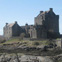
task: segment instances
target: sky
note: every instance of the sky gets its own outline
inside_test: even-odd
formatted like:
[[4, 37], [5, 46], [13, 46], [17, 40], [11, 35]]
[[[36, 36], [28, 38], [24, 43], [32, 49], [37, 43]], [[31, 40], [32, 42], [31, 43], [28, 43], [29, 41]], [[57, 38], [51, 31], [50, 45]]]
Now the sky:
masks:
[[62, 0], [0, 0], [0, 35], [3, 35], [3, 27], [4, 27], [6, 23], [14, 23], [16, 20], [20, 26], [23, 25], [25, 25], [27, 22], [30, 26], [30, 24], [34, 24], [34, 17], [36, 17], [39, 13], [41, 11], [47, 11], [50, 9], [48, 8], [53, 8], [53, 10], [55, 13], [55, 14], [59, 15], [59, 31], [62, 35]]

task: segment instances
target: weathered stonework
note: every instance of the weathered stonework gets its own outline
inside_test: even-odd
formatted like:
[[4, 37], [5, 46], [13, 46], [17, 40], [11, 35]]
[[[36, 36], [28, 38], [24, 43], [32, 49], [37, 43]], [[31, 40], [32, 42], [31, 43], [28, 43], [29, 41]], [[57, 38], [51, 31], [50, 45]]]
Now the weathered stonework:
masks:
[[55, 38], [59, 37], [60, 33], [59, 35], [59, 15], [57, 15], [54, 13], [52, 8], [48, 9], [50, 10], [43, 12], [45, 11], [40, 11], [40, 13], [36, 18], [35, 16], [35, 20], [33, 21], [35, 21], [34, 25], [30, 25], [26, 24], [25, 26], [19, 26], [16, 21], [14, 24], [10, 24], [6, 23], [6, 24], [3, 31], [4, 31], [4, 36], [8, 39], [14, 36], [20, 36], [21, 33], [25, 33], [27, 35], [24, 37], [30, 37], [32, 39], [33, 38], [37, 39], [38, 38]]
[[3, 29], [4, 33], [4, 37], [7, 39], [8, 39], [12, 37], [20, 36], [20, 34], [21, 34], [23, 30], [22, 29], [17, 23], [17, 22], [10, 24], [6, 23], [5, 27]]
[[[59, 36], [59, 15], [57, 15], [53, 12], [53, 9], [51, 7], [49, 11], [45, 11], [44, 13], [43, 11], [40, 11], [40, 14], [37, 17], [35, 17], [35, 25], [39, 25], [42, 26], [43, 28], [42, 30], [44, 30], [47, 35], [47, 38], [52, 37], [53, 38], [53, 37], [58, 37]], [[41, 32], [40, 32], [41, 33]], [[40, 35], [41, 35], [41, 34]], [[44, 35], [44, 34], [43, 34]]]

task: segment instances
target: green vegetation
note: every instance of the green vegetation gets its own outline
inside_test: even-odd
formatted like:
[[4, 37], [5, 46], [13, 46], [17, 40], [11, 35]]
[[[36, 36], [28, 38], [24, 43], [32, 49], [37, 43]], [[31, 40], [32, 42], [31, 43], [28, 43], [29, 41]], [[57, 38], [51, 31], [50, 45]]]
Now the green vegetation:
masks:
[[57, 62], [62, 62], [62, 60], [60, 61]]
[[6, 44], [15, 43], [19, 42], [21, 41], [17, 38], [13, 38], [15, 39], [11, 39], [7, 41], [4, 43], [2, 44]]
[[33, 46], [34, 45], [39, 45], [39, 42], [34, 42]]
[[[0, 45], [5, 44], [12, 44], [21, 43], [21, 45], [26, 46], [39, 46], [44, 45], [48, 45], [52, 42], [51, 41], [47, 40], [38, 41], [40, 40], [36, 41], [38, 40], [34, 41], [26, 40], [20, 40], [20, 38], [13, 38], [5, 42], [0, 44]], [[54, 42], [53, 41], [53, 43], [54, 43]]]
[[19, 38], [14, 38], [12, 39], [11, 39], [5, 42], [19, 42], [20, 41]]

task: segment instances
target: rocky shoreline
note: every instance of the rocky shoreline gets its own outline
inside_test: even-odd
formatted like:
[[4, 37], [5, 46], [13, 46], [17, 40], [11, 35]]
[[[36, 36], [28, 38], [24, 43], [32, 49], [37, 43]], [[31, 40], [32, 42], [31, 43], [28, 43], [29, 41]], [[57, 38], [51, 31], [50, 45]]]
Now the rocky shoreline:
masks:
[[45, 46], [42, 46], [38, 47], [40, 46], [34, 47], [32, 45], [32, 47], [20, 45], [18, 44], [14, 46], [15, 45], [11, 45], [7, 44], [9, 45], [4, 44], [6, 45], [1, 45], [0, 48], [0, 62], [62, 62], [62, 49], [58, 47], [53, 48], [49, 48], [46, 50], [45, 51]]
[[0, 57], [0, 62], [62, 62], [62, 54], [54, 56], [38, 56], [30, 55], [26, 55], [19, 53], [11, 53], [13, 54], [4, 53], [2, 54], [1, 52]]

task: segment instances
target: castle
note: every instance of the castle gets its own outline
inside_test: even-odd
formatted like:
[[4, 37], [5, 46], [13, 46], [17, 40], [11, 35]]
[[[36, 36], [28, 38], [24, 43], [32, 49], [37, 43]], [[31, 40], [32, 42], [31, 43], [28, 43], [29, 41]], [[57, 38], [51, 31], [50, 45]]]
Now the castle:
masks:
[[34, 25], [30, 25], [26, 24], [25, 26], [19, 26], [17, 22], [10, 24], [6, 23], [6, 24], [3, 29], [4, 33], [4, 37], [7, 39], [12, 38], [10, 37], [15, 37], [20, 36], [21, 33], [25, 33], [26, 36], [24, 37], [30, 37], [28, 38], [34, 39], [45, 38], [43, 39], [48, 38], [58, 38], [60, 34], [59, 31], [59, 15], [57, 15], [54, 13], [52, 8], [48, 9], [50, 10], [43, 12], [45, 11], [40, 11], [39, 15], [36, 17], [35, 16], [35, 20], [33, 21], [35, 21]]

